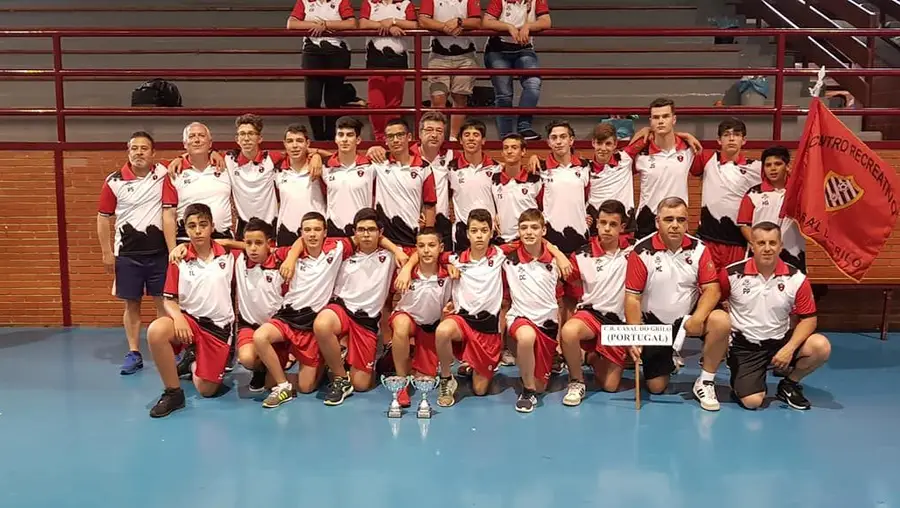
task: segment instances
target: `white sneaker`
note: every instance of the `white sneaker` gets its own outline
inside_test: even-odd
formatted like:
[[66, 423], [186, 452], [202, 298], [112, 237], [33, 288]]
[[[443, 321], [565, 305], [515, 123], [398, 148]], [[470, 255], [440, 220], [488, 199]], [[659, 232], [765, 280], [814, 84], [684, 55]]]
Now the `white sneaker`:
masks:
[[700, 403], [701, 407], [705, 410], [710, 411], [716, 411], [720, 410], [720, 405], [715, 392], [715, 385], [714, 381], [701, 381], [699, 377], [695, 382], [693, 388], [693, 393]]
[[586, 392], [586, 388], [584, 383], [579, 381], [570, 381], [568, 385], [568, 390], [563, 399], [563, 404], [567, 406], [578, 406], [582, 401]]

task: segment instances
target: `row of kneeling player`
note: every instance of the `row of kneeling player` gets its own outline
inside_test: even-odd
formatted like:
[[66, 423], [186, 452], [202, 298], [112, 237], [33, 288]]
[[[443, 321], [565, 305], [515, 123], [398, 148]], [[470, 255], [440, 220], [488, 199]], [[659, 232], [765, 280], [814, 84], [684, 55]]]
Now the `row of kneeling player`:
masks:
[[[450, 370], [455, 359], [462, 363], [460, 374], [470, 374], [474, 395], [487, 395], [507, 336], [523, 381], [515, 410], [532, 412], [549, 381], [554, 357], [560, 350], [569, 368], [569, 385], [563, 404], [578, 406], [585, 395], [582, 350], [602, 390], [618, 391], [628, 356], [642, 367], [650, 393], [664, 393], [677, 366], [674, 347], [621, 348], [602, 345], [603, 324], [673, 324], [673, 334], [703, 339], [702, 370], [692, 389], [703, 410], [719, 410], [714, 376], [727, 353], [732, 393], [744, 408], [758, 408], [766, 395], [766, 373], [770, 365], [787, 373], [777, 387], [777, 397], [796, 410], [810, 408], [799, 381], [827, 361], [831, 345], [816, 330], [815, 305], [807, 276], [780, 259], [781, 231], [775, 223], [763, 222], [752, 227], [751, 257], [717, 270], [703, 242], [687, 234], [688, 208], [680, 197], [663, 198], [656, 212], [657, 232], [631, 243], [623, 232], [627, 213], [620, 201], [603, 202], [595, 222], [597, 233], [585, 247], [567, 256], [545, 240], [546, 226], [541, 211], [529, 208], [518, 217], [518, 239], [510, 243], [497, 243], [492, 213], [482, 209], [472, 210], [467, 220], [468, 249], [458, 254], [444, 252], [439, 233], [427, 226], [419, 230], [411, 256], [382, 236], [383, 227], [374, 209], [365, 208], [356, 213], [352, 238], [328, 238], [324, 216], [314, 211], [303, 216], [301, 237], [290, 247], [272, 248], [272, 229], [263, 221], [250, 219], [242, 242], [211, 239], [214, 223], [208, 206], [191, 204], [184, 217], [190, 241], [172, 250], [165, 291], [167, 316], [152, 322], [147, 337], [166, 390], [149, 414], [162, 418], [186, 404], [178, 374], [190, 374], [200, 395], [212, 396], [219, 390], [227, 359], [232, 327], [236, 328], [238, 360], [253, 373], [251, 391], [270, 390], [262, 405], [270, 409], [317, 389], [328, 371], [325, 405], [338, 405], [355, 392], [373, 388], [379, 330], [389, 348], [397, 375], [439, 376], [438, 405], [445, 407], [456, 404], [458, 383]], [[288, 380], [285, 367], [293, 357], [299, 366], [297, 378]], [[180, 373], [175, 356], [184, 348], [183, 358], [191, 358]], [[232, 282], [237, 289], [237, 316], [231, 297]], [[563, 294], [574, 298], [578, 305], [568, 309]], [[400, 392], [400, 404], [409, 405], [409, 392]]]

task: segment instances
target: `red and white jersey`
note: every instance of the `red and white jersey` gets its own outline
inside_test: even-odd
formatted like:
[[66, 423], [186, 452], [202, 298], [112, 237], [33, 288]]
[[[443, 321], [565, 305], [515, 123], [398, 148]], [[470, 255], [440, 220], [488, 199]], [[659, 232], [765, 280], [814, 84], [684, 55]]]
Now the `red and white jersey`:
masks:
[[[436, 199], [435, 208], [435, 227], [442, 236], [446, 251], [452, 249], [452, 225], [449, 220], [450, 214], [449, 170], [448, 165], [453, 159], [454, 155], [453, 150], [447, 150], [442, 150], [436, 158], [432, 161], [422, 160], [428, 163], [434, 180], [435, 194]], [[411, 151], [421, 156], [418, 145], [411, 147]]]
[[253, 160], [246, 158], [240, 150], [231, 150], [225, 156], [225, 165], [231, 178], [234, 202], [238, 217], [245, 222], [254, 217], [261, 219], [269, 224], [273, 224], [277, 214], [278, 205], [275, 187], [276, 167], [284, 157], [283, 153], [275, 152], [259, 151]]
[[585, 244], [587, 230], [586, 217], [591, 168], [590, 162], [573, 156], [570, 164], [562, 165], [551, 154], [541, 165], [541, 175], [543, 182], [543, 210], [547, 225], [547, 241], [555, 245], [563, 252], [569, 254]]
[[353, 317], [359, 319], [375, 319], [380, 315], [389, 293], [395, 270], [394, 256], [389, 251], [377, 247], [372, 253], [364, 253], [358, 249], [344, 261], [338, 274], [334, 289], [334, 296], [339, 299]]
[[[507, 23], [517, 28], [522, 28], [525, 24], [534, 22], [540, 16], [549, 14], [549, 8], [546, 0], [490, 0], [485, 12], [503, 23]], [[500, 41], [510, 44], [519, 45], [510, 35], [498, 36]], [[529, 45], [533, 43], [533, 38], [529, 38]]]
[[625, 150], [614, 153], [606, 164], [600, 164], [592, 159], [589, 182], [588, 213], [595, 218], [602, 203], [608, 200], [617, 200], [623, 204], [629, 217], [633, 216], [634, 208], [633, 158]]
[[140, 178], [135, 175], [128, 162], [120, 170], [109, 175], [104, 182], [99, 199], [98, 212], [104, 216], [115, 216], [114, 255], [144, 255], [165, 252], [167, 247], [162, 229], [162, 210], [164, 202], [177, 205], [177, 196], [171, 182], [167, 177], [166, 165], [158, 164], [151, 168], [146, 176]]
[[762, 222], [771, 222], [781, 227], [782, 235], [783, 249], [797, 259], [805, 250], [805, 240], [796, 221], [789, 217], [779, 218], [784, 199], [785, 189], [776, 189], [766, 179], [760, 184], [750, 189], [742, 199], [738, 213], [737, 224], [741, 226], [753, 226]]
[[597, 237], [592, 237], [589, 243], [570, 256], [574, 270], [570, 276], [570, 280], [581, 280], [581, 295], [579, 301], [579, 308], [588, 308], [603, 314], [610, 313], [615, 314], [624, 322], [624, 295], [628, 258], [633, 249], [623, 240], [619, 248], [612, 252], [606, 252], [601, 245]]
[[[339, 21], [352, 18], [354, 17], [354, 11], [352, 6], [350, 0], [297, 0], [290, 16], [302, 21]], [[305, 40], [318, 46], [323, 42], [327, 42], [334, 46], [346, 45], [345, 39], [333, 37], [306, 37]]]
[[511, 298], [511, 306], [507, 313], [507, 322], [512, 323], [518, 316], [527, 319], [542, 329], [554, 339], [559, 326], [558, 299], [561, 295], [560, 272], [553, 258], [545, 246], [538, 257], [532, 257], [521, 244], [518, 248], [508, 253], [504, 265], [504, 271]]
[[[443, 23], [456, 18], [481, 18], [481, 8], [479, 0], [422, 0], [419, 9], [420, 14], [431, 17], [435, 21]], [[438, 36], [431, 39], [430, 45], [433, 51], [437, 48], [441, 55], [450, 52], [454, 54], [460, 54], [470, 51], [475, 51], [474, 39], [470, 37]], [[457, 46], [457, 50], [453, 51], [453, 46]]]
[[235, 258], [235, 274], [239, 321], [255, 327], [265, 323], [280, 309], [283, 303], [284, 281], [279, 270], [289, 250], [287, 247], [273, 251], [266, 260], [261, 263], [253, 263], [242, 250], [231, 251]]
[[690, 314], [699, 299], [701, 286], [710, 283], [717, 282], [717, 273], [710, 254], [701, 241], [689, 235], [685, 235], [681, 247], [675, 252], [669, 251], [658, 233], [638, 241], [628, 259], [626, 278], [626, 291], [642, 295], [642, 310], [645, 321], [672, 324], [677, 318]]
[[403, 293], [396, 306], [395, 311], [409, 314], [417, 325], [435, 325], [440, 321], [444, 307], [450, 301], [452, 292], [452, 282], [445, 267], [440, 265], [437, 273], [428, 277], [421, 273], [417, 265], [412, 271], [410, 284], [407, 291]]
[[322, 179], [326, 188], [326, 202], [328, 230], [328, 236], [352, 236], [353, 220], [356, 213], [361, 209], [373, 206], [375, 179], [375, 171], [367, 157], [358, 156], [351, 166], [342, 166], [337, 154], [333, 154], [328, 160], [323, 169]]
[[476, 165], [469, 164], [465, 158], [464, 153], [460, 152], [449, 164], [449, 182], [452, 193], [452, 201], [456, 223], [466, 224], [471, 211], [479, 208], [488, 210], [493, 217], [496, 213], [492, 192], [493, 175], [501, 169], [488, 155], [484, 154], [481, 162]]
[[198, 170], [192, 167], [185, 169], [174, 178], [172, 182], [178, 199], [177, 206], [177, 218], [179, 226], [179, 239], [188, 237], [184, 231], [184, 212], [189, 205], [196, 203], [208, 205], [212, 213], [215, 231], [221, 233], [227, 233], [229, 237], [232, 226], [232, 206], [231, 202], [232, 190], [232, 183], [229, 173], [220, 171], [211, 165], [202, 170]]
[[[387, 19], [417, 21], [416, 9], [411, 0], [362, 0], [360, 15], [360, 19], [368, 19], [374, 21], [381, 21]], [[406, 52], [407, 48], [402, 37], [376, 37], [367, 39], [367, 45], [371, 44], [379, 51], [384, 51], [388, 48], [398, 54]]]
[[518, 219], [525, 210], [541, 207], [542, 201], [543, 182], [538, 174], [530, 173], [523, 169], [515, 177], [511, 177], [502, 169], [494, 174], [492, 190], [497, 213], [501, 238], [506, 242], [510, 242], [518, 238]]
[[489, 246], [485, 256], [478, 260], [471, 259], [471, 251], [467, 249], [459, 254], [442, 253], [440, 263], [445, 264], [453, 264], [460, 272], [460, 278], [453, 283], [453, 299], [457, 314], [486, 323], [486, 327], [478, 331], [485, 333], [499, 333], [499, 316], [503, 295], [503, 282], [502, 271], [506, 257], [502, 250], [494, 246]]
[[334, 293], [334, 288], [340, 269], [343, 260], [347, 259], [353, 252], [353, 246], [349, 240], [342, 238], [338, 239], [326, 238], [319, 256], [313, 257], [305, 250], [299, 258], [295, 266], [294, 275], [284, 296], [282, 309], [278, 311], [278, 317], [293, 323], [305, 323], [310, 329], [317, 313], [326, 306]]
[[728, 298], [732, 330], [737, 334], [741, 334], [748, 341], [758, 344], [765, 340], [782, 339], [787, 335], [791, 327], [791, 314], [803, 318], [816, 315], [816, 307], [810, 283], [807, 277], [797, 268], [778, 260], [774, 274], [767, 280], [759, 273], [755, 260], [751, 258], [730, 265], [719, 273], [719, 281], [722, 288], [723, 299]]
[[308, 170], [304, 169], [299, 171], [291, 168], [289, 159], [285, 158], [281, 164], [275, 178], [275, 184], [279, 194], [280, 202], [278, 217], [278, 231], [276, 235], [277, 245], [282, 246], [290, 246], [301, 235], [302, 217], [309, 212], [317, 212], [326, 215], [326, 204], [321, 182], [312, 179]]
[[390, 156], [383, 164], [371, 164], [375, 171], [375, 197], [376, 209], [384, 227], [384, 235], [395, 244], [405, 246], [415, 246], [418, 223], [423, 205], [435, 205], [437, 199], [434, 179], [429, 165], [423, 161], [419, 155], [414, 154], [406, 166]]
[[208, 328], [210, 324], [219, 329], [210, 330], [217, 332], [227, 329], [234, 321], [234, 313], [231, 294], [235, 260], [234, 256], [218, 243], [211, 242], [212, 257], [209, 261], [199, 259], [193, 245], [188, 245], [184, 258], [177, 264], [169, 264], [164, 289], [164, 295], [169, 298], [176, 298], [182, 311], [196, 319], [201, 326]]
[[694, 153], [682, 138], [676, 137], [676, 144], [672, 149], [663, 151], [652, 141], [634, 160], [634, 171], [640, 175], [640, 196], [638, 208], [638, 215], [650, 213], [651, 218], [655, 218], [657, 208], [660, 202], [667, 197], [674, 196], [679, 197], [687, 203], [689, 199], [688, 184], [688, 176], [694, 160]]
[[759, 161], [748, 159], [742, 155], [735, 161], [725, 161], [719, 151], [704, 150], [701, 159], [692, 167], [692, 173], [696, 176], [702, 176], [701, 215], [697, 235], [702, 241], [741, 246], [746, 244], [737, 222], [738, 213], [741, 201], [748, 190], [761, 183], [761, 165]]

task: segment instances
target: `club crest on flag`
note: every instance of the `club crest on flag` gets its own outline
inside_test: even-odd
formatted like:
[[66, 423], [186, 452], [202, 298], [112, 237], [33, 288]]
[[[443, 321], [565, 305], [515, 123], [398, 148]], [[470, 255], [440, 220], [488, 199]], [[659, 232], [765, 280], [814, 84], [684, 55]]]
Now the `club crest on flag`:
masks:
[[831, 212], [837, 211], [851, 206], [856, 202], [863, 197], [865, 191], [855, 182], [855, 177], [839, 175], [833, 171], [829, 171], [824, 180], [826, 211]]

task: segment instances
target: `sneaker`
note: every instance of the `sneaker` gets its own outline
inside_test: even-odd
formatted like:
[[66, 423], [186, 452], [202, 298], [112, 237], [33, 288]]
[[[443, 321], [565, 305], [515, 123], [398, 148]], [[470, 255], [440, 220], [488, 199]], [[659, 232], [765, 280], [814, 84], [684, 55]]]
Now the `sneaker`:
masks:
[[344, 377], [335, 377], [329, 385], [328, 390], [323, 404], [331, 406], [336, 406], [342, 404], [347, 397], [353, 394], [353, 386], [349, 379]]
[[438, 393], [437, 404], [442, 407], [449, 407], [455, 404], [455, 394], [458, 387], [458, 382], [451, 376], [447, 378], [441, 378], [438, 389]]
[[226, 362], [225, 369], [225, 373], [229, 373], [233, 371], [235, 360], [235, 350], [233, 345], [229, 345], [229, 354]]
[[407, 386], [402, 389], [398, 394], [398, 399], [397, 397], [398, 402], [402, 408], [409, 408], [411, 405], [411, 399], [409, 393], [409, 387]]
[[130, 351], [125, 355], [123, 364], [120, 371], [120, 375], [130, 375], [135, 373], [143, 368], [143, 362], [141, 353], [137, 351]]
[[788, 378], [784, 378], [778, 384], [776, 397], [791, 407], [798, 410], [807, 410], [811, 408], [811, 403], [804, 397], [802, 386], [798, 383], [793, 381]]
[[554, 356], [551, 368], [551, 375], [558, 375], [562, 373], [567, 370], [567, 366], [562, 356], [558, 354], [554, 355]]
[[504, 349], [502, 352], [500, 361], [499, 366], [512, 366], [516, 365], [516, 360], [512, 353], [508, 349]]
[[292, 385], [288, 382], [286, 382], [281, 384], [275, 385], [269, 395], [265, 399], [261, 405], [265, 408], [276, 408], [282, 404], [294, 399], [294, 391]]
[[192, 376], [192, 372], [191, 365], [195, 362], [196, 358], [195, 346], [191, 344], [184, 348], [176, 366], [179, 378], [186, 379], [190, 379]]
[[537, 399], [536, 394], [534, 391], [527, 389], [523, 389], [516, 402], [515, 408], [517, 412], [528, 413], [532, 412], [537, 404]]
[[582, 401], [586, 392], [586, 387], [584, 383], [580, 381], [573, 381], [575, 380], [569, 382], [567, 392], [563, 399], [563, 404], [567, 406], [578, 406]]
[[716, 411], [720, 410], [720, 405], [715, 392], [715, 385], [714, 381], [702, 381], [698, 378], [694, 383], [693, 392], [703, 409], [709, 411]]
[[527, 129], [517, 132], [527, 141], [533, 141], [541, 139], [541, 135], [532, 129]]
[[158, 401], [149, 412], [151, 418], [159, 418], [167, 416], [177, 410], [185, 407], [185, 396], [182, 388], [175, 388], [171, 389], [165, 389]]
[[468, 377], [473, 375], [473, 369], [468, 363], [464, 362], [460, 362], [460, 364], [457, 371], [457, 375], [461, 377]]
[[248, 391], [256, 393], [264, 391], [266, 382], [267, 372], [266, 367], [262, 367], [253, 371], [251, 379], [248, 386]]

